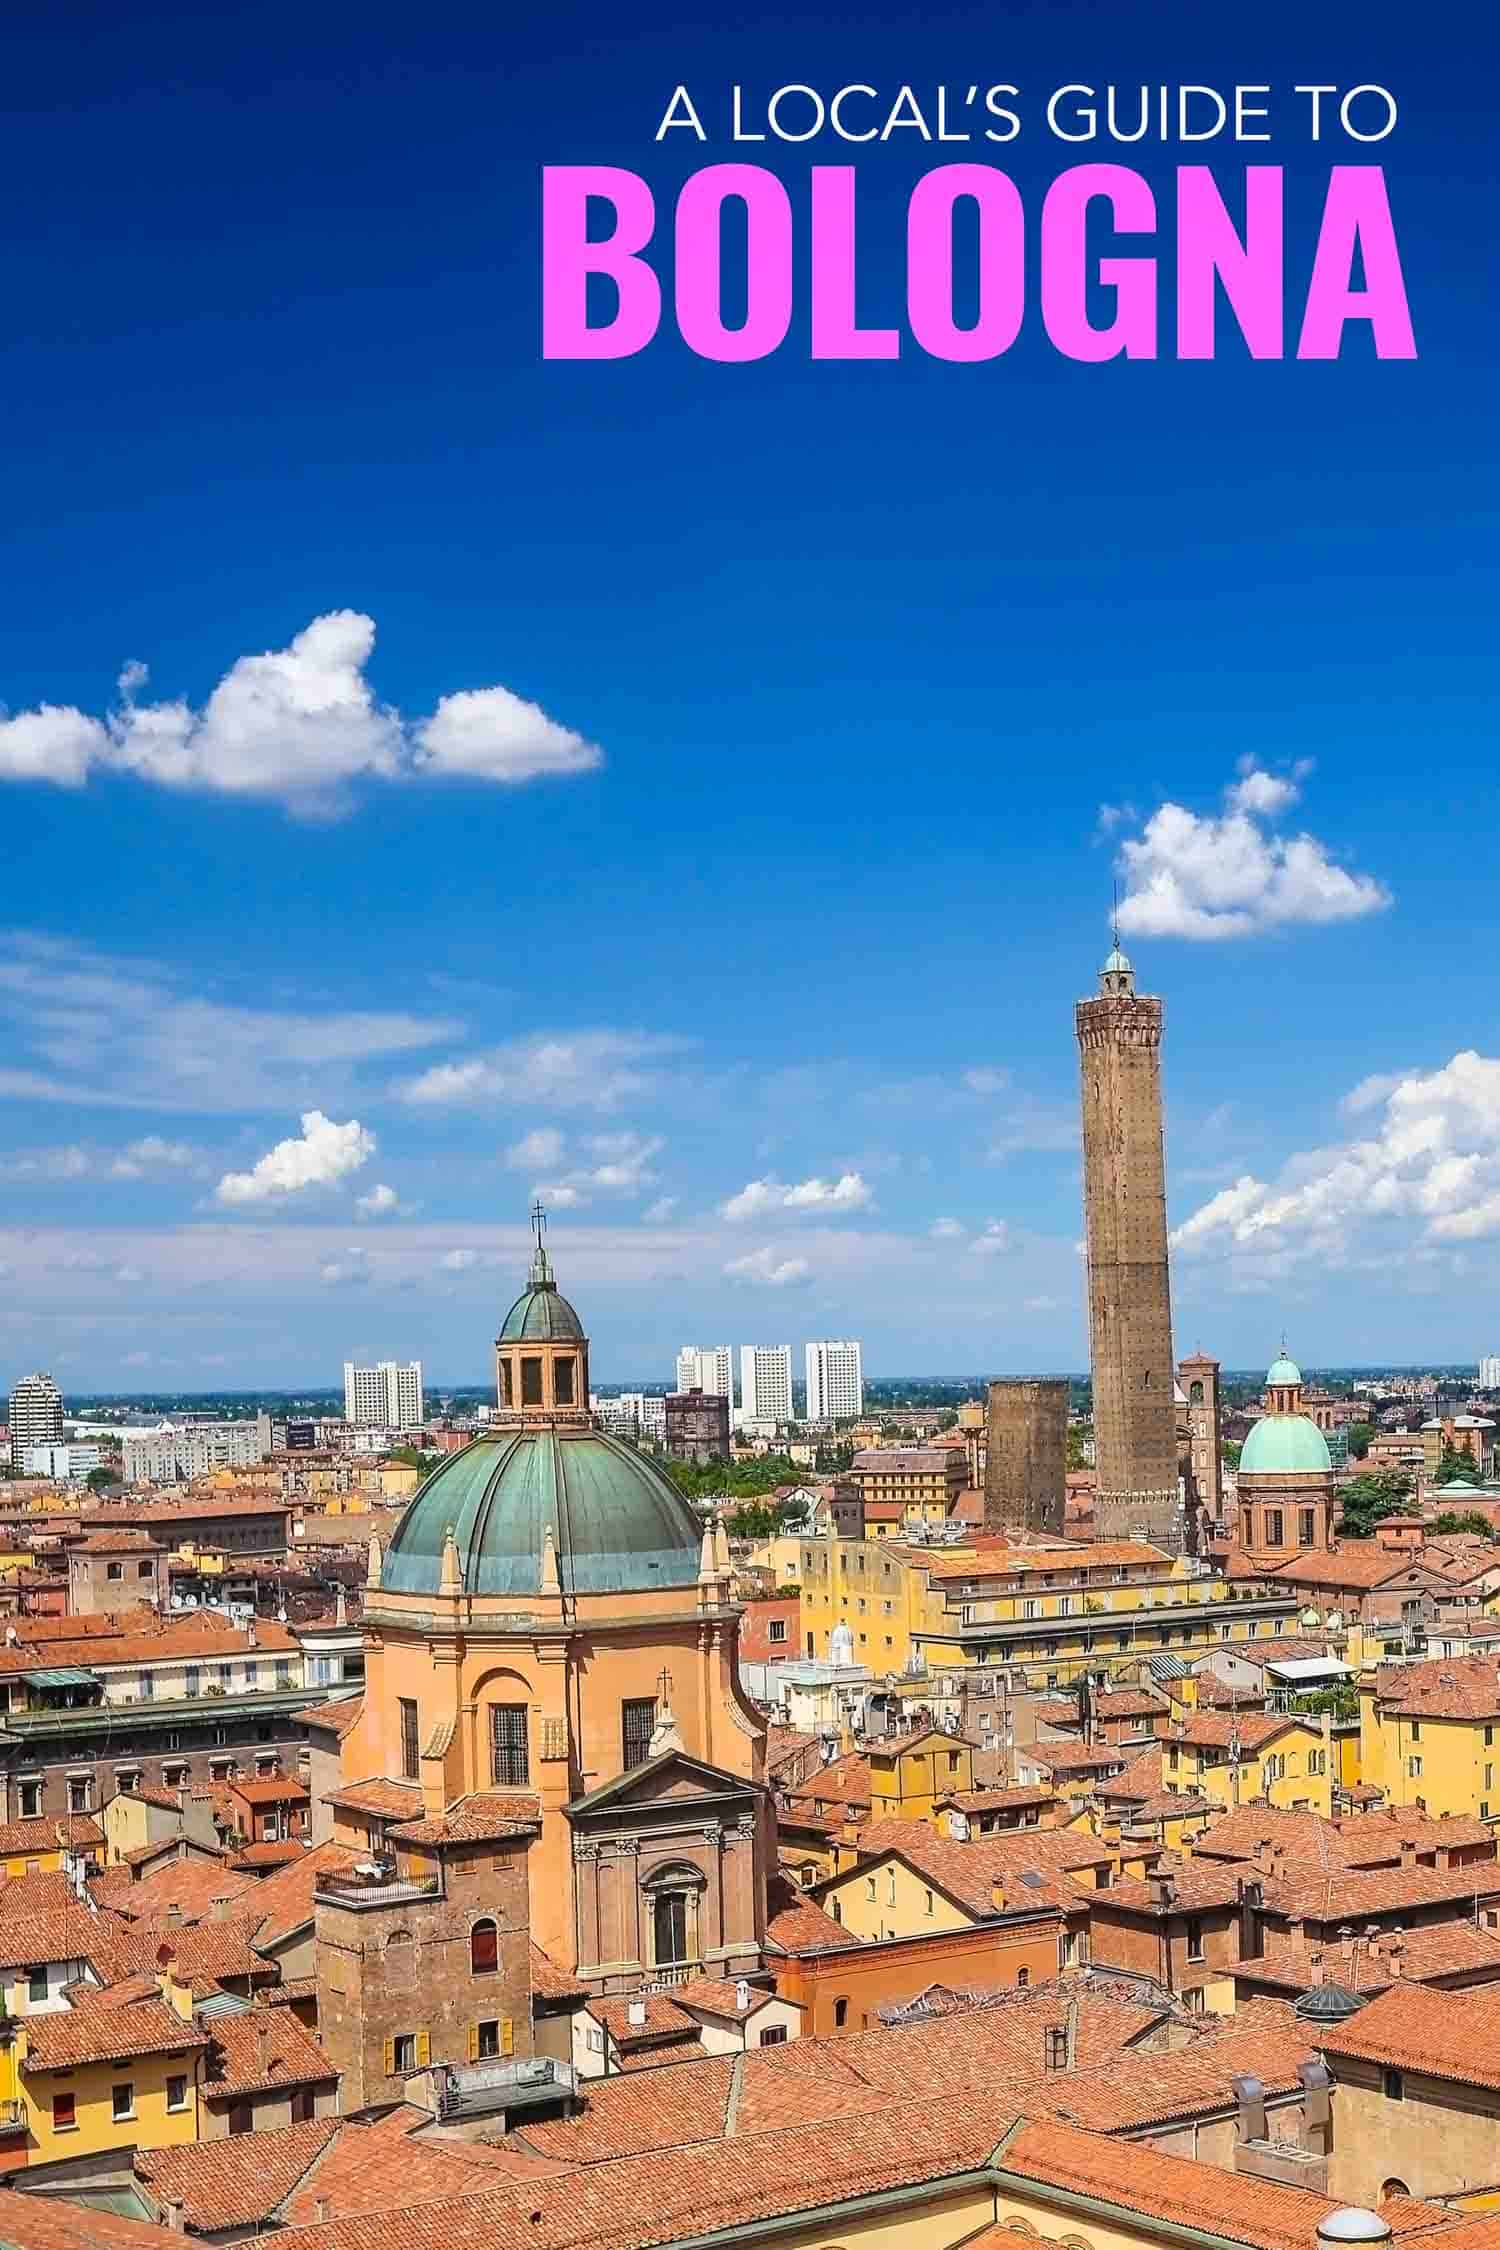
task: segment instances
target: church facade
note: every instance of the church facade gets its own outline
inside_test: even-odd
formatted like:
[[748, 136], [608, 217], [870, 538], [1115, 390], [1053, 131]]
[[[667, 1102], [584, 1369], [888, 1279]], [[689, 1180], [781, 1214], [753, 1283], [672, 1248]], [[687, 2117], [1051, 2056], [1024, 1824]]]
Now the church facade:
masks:
[[540, 1959], [544, 1982], [600, 1995], [739, 1976], [760, 1968], [775, 1842], [774, 1809], [764, 1783], [764, 1722], [738, 1686], [738, 1617], [723, 1525], [703, 1522], [653, 1461], [597, 1427], [589, 1414], [588, 1340], [575, 1310], [557, 1289], [538, 1219], [531, 1275], [496, 1339], [497, 1416], [483, 1434], [437, 1469], [409, 1504], [384, 1553], [372, 1540], [366, 1598], [366, 1689], [360, 1714], [341, 1737], [339, 1785], [330, 1794], [335, 1840], [363, 1856], [318, 1889], [319, 2034], [343, 2072], [348, 2108], [397, 2099], [412, 2071], [530, 2054], [537, 2034], [529, 1999]]

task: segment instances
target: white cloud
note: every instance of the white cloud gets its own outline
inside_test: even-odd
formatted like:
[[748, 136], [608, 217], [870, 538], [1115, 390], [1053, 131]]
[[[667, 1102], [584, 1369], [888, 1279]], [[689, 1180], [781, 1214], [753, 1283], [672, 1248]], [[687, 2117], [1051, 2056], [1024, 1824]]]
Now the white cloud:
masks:
[[[0, 1046], [15, 1067], [0, 1070], [0, 1093], [40, 1100], [159, 1111], [218, 1112], [299, 1109], [347, 1092], [360, 1065], [436, 1046], [460, 1034], [464, 1026], [450, 1018], [353, 1011], [324, 1014], [243, 1006], [182, 989], [174, 970], [156, 963], [109, 956], [33, 931], [0, 935]], [[149, 1137], [135, 1147], [158, 1149], [141, 1163], [167, 1162], [158, 1152], [184, 1146]]]
[[810, 1278], [809, 1262], [802, 1258], [779, 1259], [773, 1249], [766, 1247], [726, 1263], [723, 1269], [726, 1276], [758, 1285], [777, 1288], [798, 1284]]
[[22, 1150], [0, 1159], [0, 1178], [50, 1183], [62, 1183], [88, 1178], [111, 1181], [138, 1180], [150, 1173], [160, 1173], [200, 1166], [199, 1152], [184, 1143], [168, 1142], [153, 1135], [118, 1150], [93, 1148], [72, 1144]]
[[1202, 1205], [1172, 1235], [1173, 1248], [1186, 1255], [1247, 1252], [1285, 1262], [1350, 1263], [1368, 1243], [1395, 1235], [1396, 1247], [1420, 1256], [1421, 1247], [1500, 1235], [1500, 1061], [1470, 1050], [1459, 1053], [1438, 1070], [1368, 1078], [1341, 1105], [1346, 1115], [1381, 1114], [1369, 1135], [1293, 1157], [1273, 1184], [1247, 1173]]
[[377, 1183], [368, 1193], [356, 1199], [355, 1208], [359, 1216], [366, 1219], [376, 1219], [399, 1215], [402, 1208], [395, 1190], [387, 1183]]
[[430, 717], [411, 721], [377, 700], [366, 675], [376, 636], [372, 618], [343, 609], [318, 616], [283, 649], [238, 657], [198, 709], [183, 699], [142, 703], [147, 668], [132, 661], [120, 674], [118, 702], [100, 719], [70, 706], [44, 705], [0, 720], [0, 780], [43, 782], [76, 789], [97, 771], [125, 772], [159, 786], [275, 800], [301, 811], [339, 808], [352, 781], [363, 776], [398, 781], [443, 774], [513, 785], [546, 774], [581, 773], [603, 762], [598, 748], [501, 685], [443, 696]]
[[556, 1167], [562, 1160], [564, 1145], [563, 1135], [554, 1128], [540, 1128], [529, 1132], [505, 1151], [503, 1161], [509, 1168], [529, 1172]]
[[234, 1206], [274, 1201], [310, 1188], [330, 1187], [362, 1167], [376, 1151], [376, 1137], [355, 1119], [339, 1125], [316, 1109], [303, 1113], [301, 1136], [280, 1141], [247, 1172], [225, 1174], [215, 1191], [218, 1201]]
[[769, 1177], [753, 1180], [719, 1206], [721, 1216], [732, 1223], [742, 1223], [773, 1210], [841, 1212], [865, 1209], [872, 1203], [872, 1192], [859, 1172], [846, 1172], [834, 1181], [815, 1176], [793, 1185]]
[[970, 1091], [983, 1096], [995, 1095], [1007, 1089], [1011, 1083], [1012, 1074], [1006, 1069], [981, 1066], [967, 1069], [962, 1074], [962, 1084]]
[[669, 1219], [677, 1207], [679, 1198], [671, 1196], [664, 1196], [657, 1199], [645, 1209], [641, 1216], [644, 1223], [651, 1224], [663, 1223]]
[[469, 1248], [457, 1248], [444, 1253], [438, 1260], [439, 1269], [448, 1272], [464, 1272], [472, 1269], [480, 1263], [480, 1252]]
[[951, 1217], [940, 1217], [933, 1222], [929, 1230], [930, 1236], [938, 1240], [953, 1240], [962, 1238], [966, 1231], [962, 1223]]
[[[582, 1164], [551, 1181], [539, 1185], [536, 1192], [541, 1201], [555, 1209], [578, 1208], [588, 1203], [595, 1194], [635, 1194], [656, 1183], [652, 1161], [665, 1144], [661, 1136], [646, 1136], [633, 1132], [591, 1136], [585, 1145], [594, 1162]], [[534, 1135], [527, 1139], [542, 1139], [546, 1136]]]
[[592, 770], [602, 765], [602, 752], [585, 738], [548, 717], [537, 704], [520, 698], [503, 686], [455, 692], [441, 699], [433, 716], [413, 729], [415, 771], [474, 778], [514, 785], [545, 775], [572, 774]]
[[563, 1035], [538, 1035], [517, 1040], [483, 1054], [435, 1066], [394, 1089], [400, 1099], [419, 1107], [477, 1107], [543, 1104], [560, 1108], [608, 1111], [649, 1089], [653, 1077], [651, 1066], [682, 1043], [670, 1037], [608, 1028]]
[[969, 1245], [970, 1255], [986, 1257], [1008, 1253], [1013, 1247], [1010, 1227], [1007, 1221], [991, 1219], [980, 1234]]
[[1297, 801], [1304, 764], [1289, 776], [1273, 774], [1242, 760], [1240, 776], [1225, 792], [1225, 811], [1219, 815], [1200, 815], [1167, 800], [1147, 820], [1140, 837], [1123, 841], [1119, 858], [1127, 885], [1117, 913], [1124, 934], [1216, 941], [1295, 924], [1325, 924], [1360, 917], [1389, 907], [1392, 895], [1381, 882], [1338, 866], [1323, 843], [1307, 833], [1279, 834], [1269, 825]]

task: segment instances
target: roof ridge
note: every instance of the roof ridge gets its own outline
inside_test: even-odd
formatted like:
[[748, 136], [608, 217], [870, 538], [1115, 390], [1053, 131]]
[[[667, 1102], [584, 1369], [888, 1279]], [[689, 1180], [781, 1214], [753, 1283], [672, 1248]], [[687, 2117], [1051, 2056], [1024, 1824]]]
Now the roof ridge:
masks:
[[311, 2156], [308, 2163], [275, 2204], [270, 2215], [279, 2220], [286, 2216], [287, 2208], [294, 2196], [301, 2192], [331, 2150], [341, 2138], [350, 2121], [342, 2118], [312, 2121], [321, 2124], [326, 2123], [334, 2126]]
[[734, 2055], [727, 2092], [722, 2137], [727, 2139], [736, 2136], [738, 2114], [743, 2085], [745, 2051], [741, 2049]]

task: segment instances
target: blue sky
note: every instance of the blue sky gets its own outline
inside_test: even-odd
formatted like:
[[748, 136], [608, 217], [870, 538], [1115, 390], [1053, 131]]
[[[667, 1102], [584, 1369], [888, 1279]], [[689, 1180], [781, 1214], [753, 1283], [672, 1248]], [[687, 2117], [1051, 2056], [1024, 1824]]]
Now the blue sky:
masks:
[[[874, 1371], [1080, 1367], [1085, 1359], [1072, 1001], [1093, 985], [1117, 871], [1142, 985], [1163, 994], [1178, 1344], [1253, 1362], [1287, 1329], [1305, 1359], [1468, 1357], [1497, 1345], [1500, 1083], [1494, 1036], [1495, 322], [1484, 24], [1466, 23], [1462, 72], [1441, 20], [1384, 7], [1261, 10], [1252, 35], [1187, 6], [942, 8], [725, 26], [678, 6], [634, 24], [594, 4], [531, 12], [273, 5], [56, 7], [3, 32], [0, 630], [0, 1383], [38, 1363], [75, 1389], [332, 1381], [346, 1352], [418, 1354], [439, 1377], [475, 1377], [525, 1259], [525, 1203], [549, 1189], [558, 1268], [590, 1319], [602, 1379], [667, 1376], [678, 1343], [859, 1333]], [[1057, 83], [1382, 82], [1402, 104], [1384, 161], [1419, 345], [1415, 363], [1251, 364], [1228, 338], [1213, 364], [1066, 362], [1028, 327], [999, 362], [810, 365], [801, 338], [758, 365], [709, 365], [671, 338], [614, 365], [538, 358], [539, 166], [608, 161], [646, 173], [663, 205], [693, 165], [736, 152], [652, 145], [673, 85], [1017, 82], [1033, 105]], [[897, 145], [856, 154], [867, 317], [899, 317], [904, 199], [939, 151]], [[1334, 143], [1310, 151], [1279, 106], [1295, 306]], [[1077, 154], [1030, 132], [1004, 161], [1028, 201]], [[1101, 150], [1144, 171], [1164, 193], [1176, 152]], [[807, 151], [770, 159], [805, 207]]]

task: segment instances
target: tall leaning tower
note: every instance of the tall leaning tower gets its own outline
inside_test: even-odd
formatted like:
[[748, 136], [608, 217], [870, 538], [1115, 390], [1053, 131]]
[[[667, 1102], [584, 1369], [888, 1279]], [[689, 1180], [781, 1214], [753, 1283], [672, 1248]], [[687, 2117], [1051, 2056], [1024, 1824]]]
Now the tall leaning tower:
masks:
[[1081, 1057], [1085, 1208], [1097, 1486], [1095, 1538], [1143, 1538], [1178, 1553], [1185, 1543], [1179, 1493], [1165, 1196], [1160, 1059], [1163, 1012], [1160, 999], [1136, 994], [1133, 968], [1116, 941], [1101, 971], [1099, 995], [1076, 1004], [1075, 1022]]

